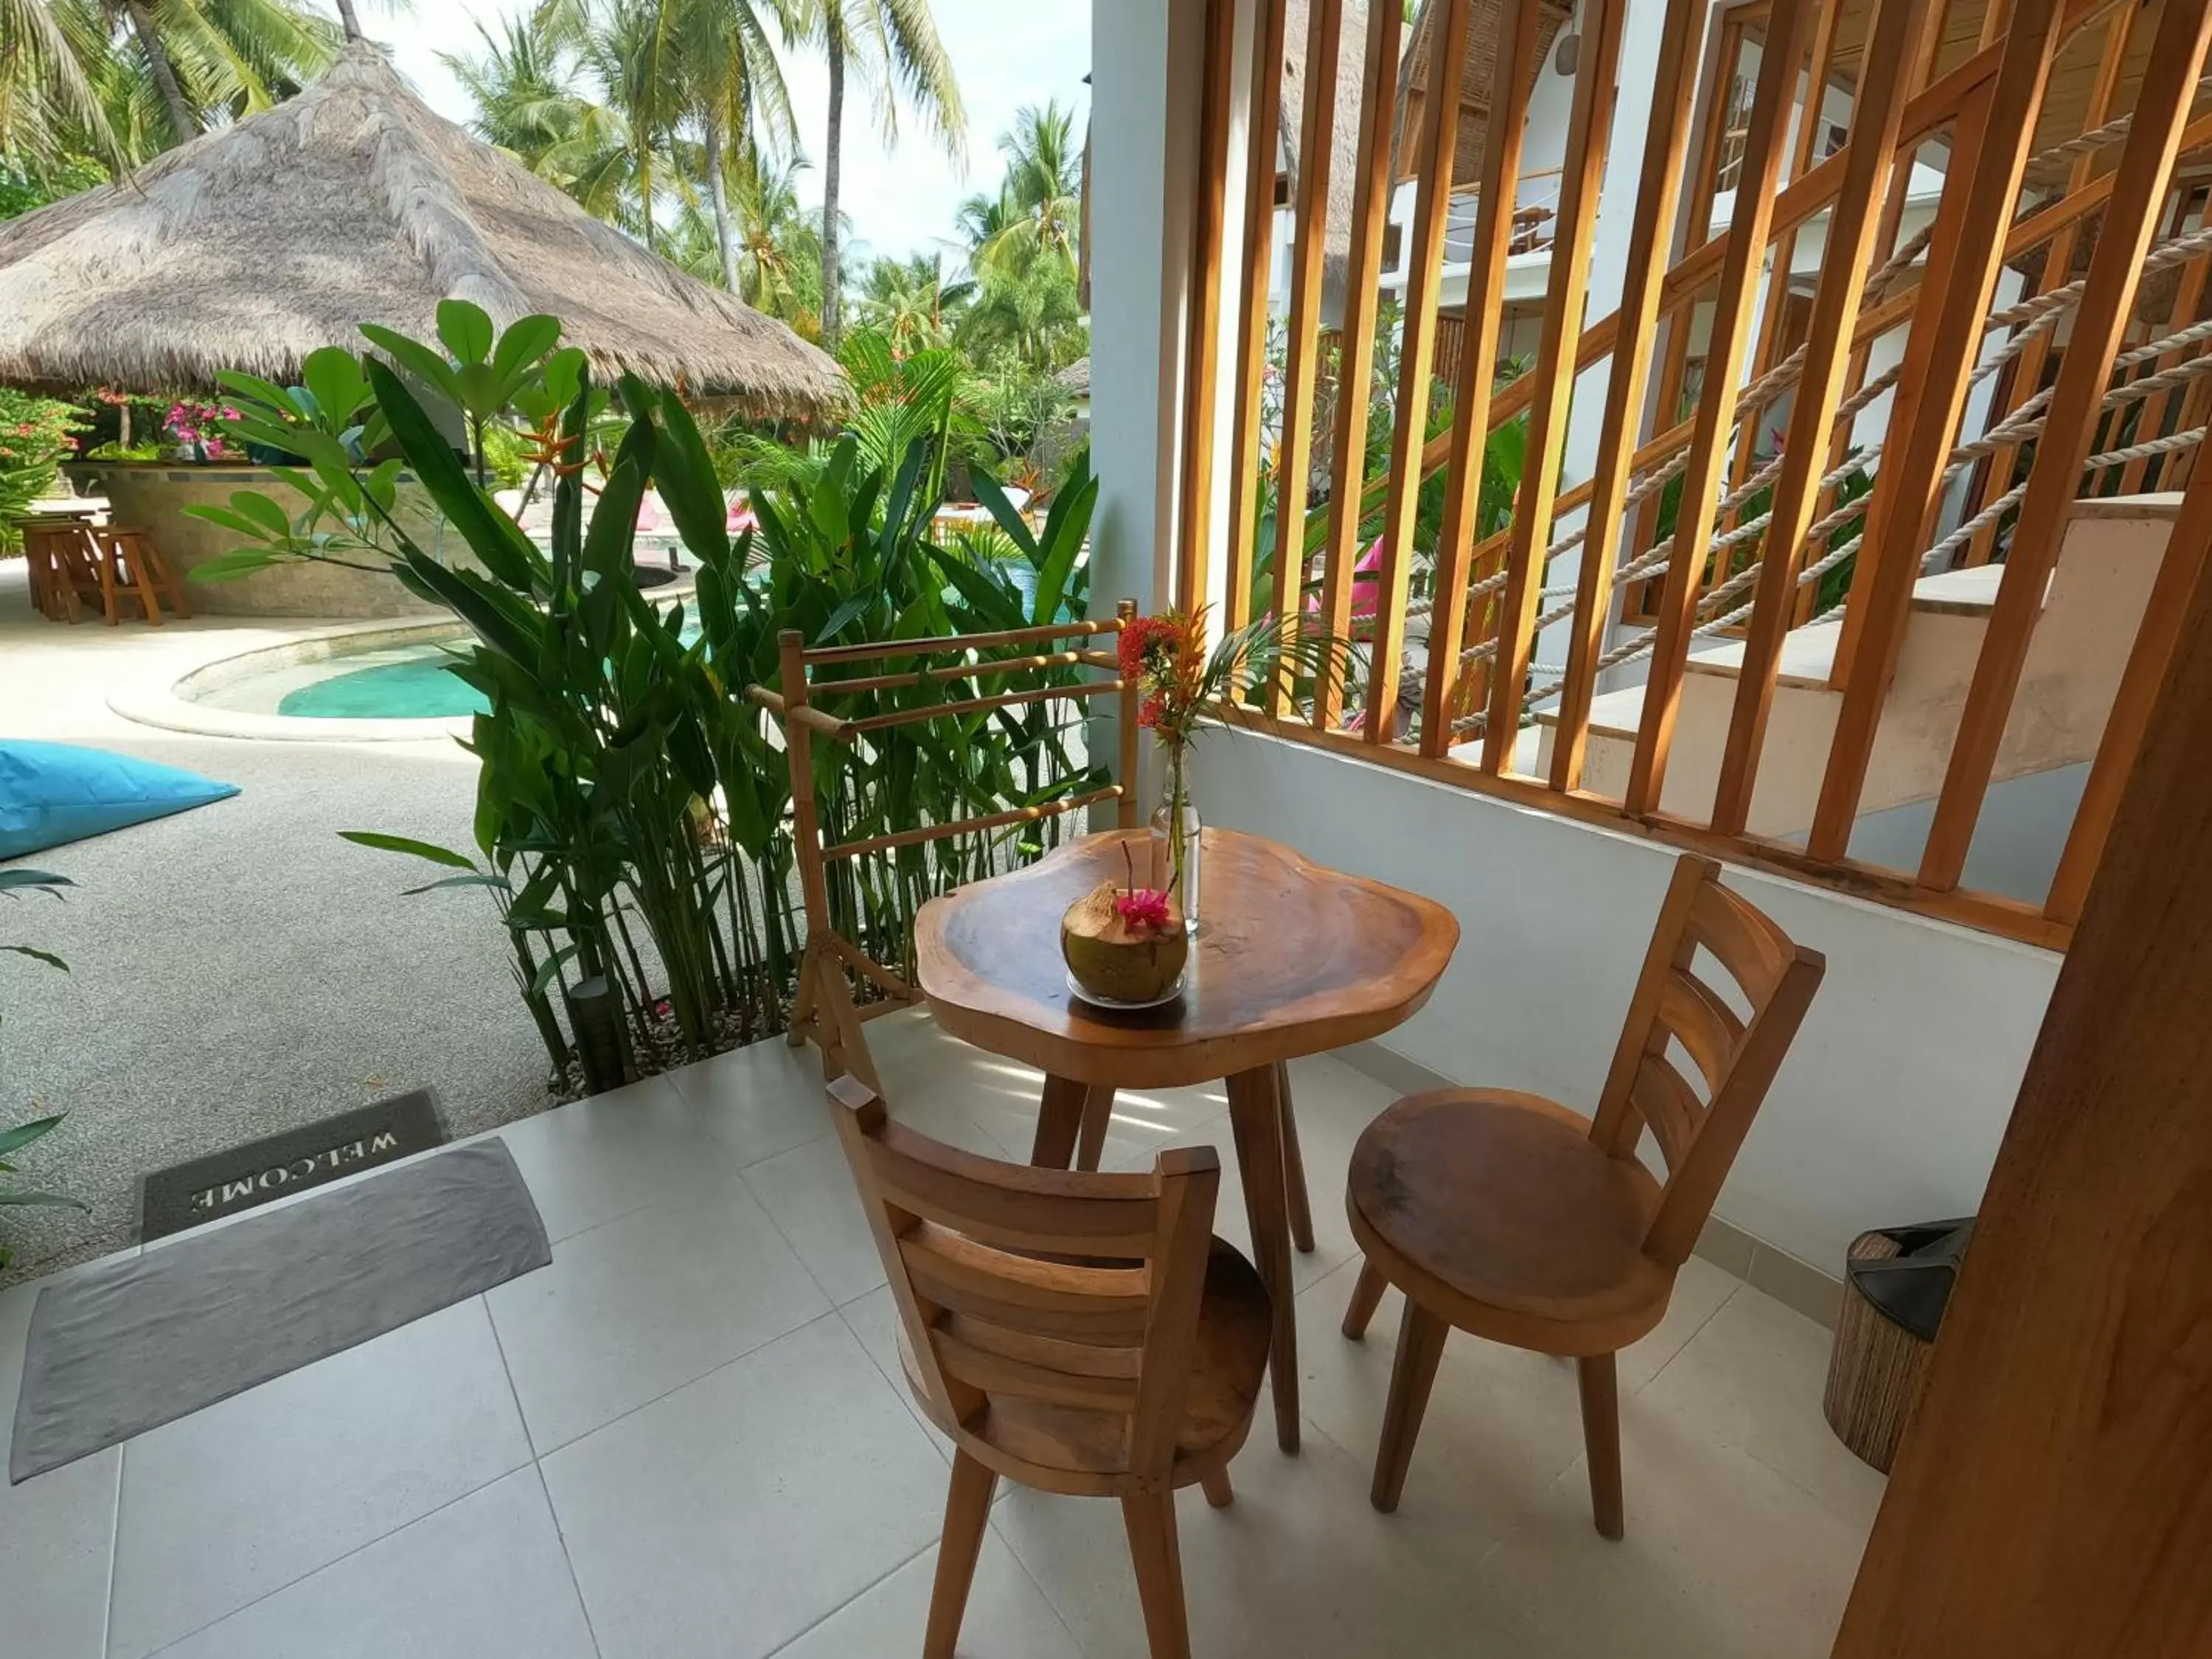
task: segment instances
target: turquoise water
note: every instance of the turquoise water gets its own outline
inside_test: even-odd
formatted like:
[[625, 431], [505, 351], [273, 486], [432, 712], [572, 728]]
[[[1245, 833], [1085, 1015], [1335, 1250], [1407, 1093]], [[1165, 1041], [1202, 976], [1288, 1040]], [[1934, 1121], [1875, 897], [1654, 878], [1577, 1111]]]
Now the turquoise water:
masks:
[[[422, 643], [363, 653], [359, 665], [339, 669], [343, 658], [331, 665], [337, 672], [283, 692], [275, 708], [280, 715], [330, 719], [446, 719], [467, 717], [489, 709], [488, 700], [448, 671], [451, 652], [437, 643]], [[1025, 562], [1006, 565], [1025, 603], [1033, 605], [1036, 576]], [[687, 643], [697, 636], [697, 623], [688, 623], [684, 635]], [[246, 684], [225, 697], [252, 696], [252, 687]]]
[[404, 659], [349, 670], [293, 690], [280, 699], [276, 712], [286, 716], [351, 719], [420, 719], [464, 717], [488, 710], [489, 704], [481, 693], [448, 672], [448, 653], [435, 645], [414, 647]]

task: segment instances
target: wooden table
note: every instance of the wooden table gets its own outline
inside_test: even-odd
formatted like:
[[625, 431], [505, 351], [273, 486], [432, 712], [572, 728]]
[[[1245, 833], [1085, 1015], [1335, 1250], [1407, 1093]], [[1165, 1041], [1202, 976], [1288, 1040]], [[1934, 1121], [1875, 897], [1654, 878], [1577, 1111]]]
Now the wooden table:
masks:
[[1145, 841], [1146, 830], [1109, 831], [1074, 841], [1034, 866], [932, 899], [920, 912], [915, 935], [919, 985], [941, 1027], [979, 1048], [1036, 1066], [1047, 1073], [1035, 1162], [1066, 1167], [1086, 1103], [1102, 1111], [1115, 1088], [1172, 1088], [1224, 1080], [1258, 1269], [1273, 1298], [1272, 1388], [1279, 1443], [1288, 1452], [1298, 1447], [1298, 1383], [1279, 1073], [1281, 1062], [1375, 1037], [1397, 1026], [1426, 1003], [1458, 940], [1456, 919], [1431, 900], [1310, 864], [1290, 848], [1260, 837], [1208, 828], [1204, 833], [1204, 911], [1182, 996], [1157, 1010], [1118, 1014], [1079, 1001], [1066, 988], [1058, 927], [1067, 905], [1106, 879], [1124, 880], [1124, 841]]

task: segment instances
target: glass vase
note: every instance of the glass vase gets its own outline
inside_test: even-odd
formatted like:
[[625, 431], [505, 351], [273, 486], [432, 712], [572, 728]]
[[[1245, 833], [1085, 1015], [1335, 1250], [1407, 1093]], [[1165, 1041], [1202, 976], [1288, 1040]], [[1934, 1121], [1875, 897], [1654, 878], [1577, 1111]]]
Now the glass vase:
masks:
[[1170, 893], [1182, 914], [1187, 931], [1194, 933], [1199, 927], [1201, 897], [1202, 824], [1188, 787], [1186, 744], [1164, 745], [1166, 764], [1161, 803], [1151, 819], [1152, 882]]

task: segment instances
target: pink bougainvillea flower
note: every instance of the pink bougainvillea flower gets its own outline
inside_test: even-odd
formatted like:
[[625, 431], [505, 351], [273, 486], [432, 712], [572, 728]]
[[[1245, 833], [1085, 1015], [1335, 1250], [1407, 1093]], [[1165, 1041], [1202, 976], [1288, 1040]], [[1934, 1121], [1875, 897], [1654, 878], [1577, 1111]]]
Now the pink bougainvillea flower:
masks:
[[1164, 932], [1171, 926], [1168, 896], [1165, 892], [1148, 888], [1135, 890], [1115, 896], [1115, 906], [1118, 915], [1125, 926], [1133, 930]]

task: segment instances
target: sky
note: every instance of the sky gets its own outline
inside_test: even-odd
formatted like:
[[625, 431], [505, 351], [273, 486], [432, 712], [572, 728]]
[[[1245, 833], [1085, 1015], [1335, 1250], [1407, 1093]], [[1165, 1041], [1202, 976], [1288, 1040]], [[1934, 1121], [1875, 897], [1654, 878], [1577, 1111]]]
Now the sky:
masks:
[[[1077, 109], [1079, 137], [1087, 119], [1091, 0], [934, 0], [933, 11], [960, 85], [969, 118], [965, 162], [953, 161], [902, 106], [899, 142], [887, 147], [880, 135], [873, 94], [848, 78], [842, 196], [864, 257], [933, 252], [952, 238], [958, 204], [970, 194], [995, 189], [1002, 170], [996, 143], [1023, 105], [1055, 99]], [[465, 124], [471, 112], [468, 99], [440, 60], [440, 52], [480, 52], [479, 21], [498, 34], [504, 17], [526, 12], [533, 0], [415, 0], [410, 9], [396, 15], [363, 5], [364, 32], [392, 47], [400, 68], [438, 112]], [[820, 155], [827, 122], [827, 70], [817, 51], [787, 50], [783, 61], [803, 149], [810, 159]], [[821, 201], [818, 170], [800, 175], [799, 198], [811, 207]]]

